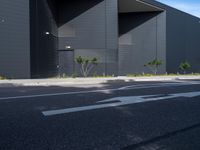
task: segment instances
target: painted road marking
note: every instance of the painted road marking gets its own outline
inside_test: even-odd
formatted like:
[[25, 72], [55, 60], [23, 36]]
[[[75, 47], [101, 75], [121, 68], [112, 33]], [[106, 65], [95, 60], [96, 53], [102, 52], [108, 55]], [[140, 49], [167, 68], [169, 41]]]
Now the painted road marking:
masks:
[[134, 85], [126, 86], [119, 88], [120, 90], [127, 89], [133, 89], [138, 88], [136, 89], [145, 88], [160, 87], [177, 86], [188, 85], [198, 84], [196, 83], [188, 83], [190, 84], [181, 82], [179, 83], [180, 82], [176, 83], [162, 83], [152, 84], [148, 84], [142, 85], [144, 84]]
[[141, 103], [152, 101], [156, 101], [166, 99], [170, 99], [180, 97], [186, 97], [190, 98], [193, 97], [200, 96], [200, 91], [197, 92], [181, 93], [180, 93], [164, 95], [154, 95], [136, 96], [118, 97], [113, 98], [104, 100], [98, 102], [94, 105], [88, 106], [79, 107], [63, 109], [55, 110], [44, 111], [41, 113], [45, 116], [52, 116], [56, 115], [63, 114], [71, 113], [84, 111], [93, 110], [105, 108], [115, 107], [120, 106], [128, 105], [132, 104]]
[[[66, 95], [83, 94], [93, 93], [102, 92], [108, 93], [110, 92], [123, 90], [140, 89], [144, 89], [160, 87], [178, 86], [189, 85], [200, 84], [198, 83], [184, 83], [180, 82], [182, 83], [165, 83], [149, 84], [135, 85], [120, 87], [122, 88], [108, 89], [99, 90], [83, 91], [74, 92], [58, 93], [43, 94], [27, 95], [19, 96], [5, 97], [1, 97], [0, 100], [9, 100], [18, 99], [35, 98], [40, 97], [57, 96]], [[11, 102], [13, 101], [9, 101], [7, 102]]]

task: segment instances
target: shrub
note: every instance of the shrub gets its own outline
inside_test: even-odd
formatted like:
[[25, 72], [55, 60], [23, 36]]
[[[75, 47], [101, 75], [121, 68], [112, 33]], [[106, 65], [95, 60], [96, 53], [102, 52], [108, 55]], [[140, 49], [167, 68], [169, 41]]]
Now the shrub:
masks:
[[184, 73], [185, 75], [186, 73], [186, 69], [187, 71], [190, 67], [191, 69], [191, 66], [189, 62], [185, 61], [181, 63], [180, 62], [179, 69], [181, 69]]
[[153, 60], [144, 65], [146, 67], [147, 67], [156, 75], [158, 71], [159, 66], [163, 65], [162, 64], [162, 60], [158, 60], [157, 58]]
[[98, 65], [98, 59], [96, 58], [95, 57], [90, 59], [91, 58], [85, 58], [81, 56], [80, 56], [76, 58], [75, 57], [75, 62], [80, 65], [80, 69], [81, 73], [84, 77], [87, 77], [95, 66]]
[[7, 77], [1, 76], [0, 75], [0, 80], [5, 80], [6, 78]]

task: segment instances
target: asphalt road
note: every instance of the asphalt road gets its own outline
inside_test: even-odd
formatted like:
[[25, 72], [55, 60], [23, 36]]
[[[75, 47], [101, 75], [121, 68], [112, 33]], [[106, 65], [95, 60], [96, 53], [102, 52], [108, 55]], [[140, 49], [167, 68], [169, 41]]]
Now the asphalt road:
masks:
[[18, 87], [0, 88], [0, 150], [200, 150], [200, 81], [197, 80], [191, 81], [157, 82], [110, 82], [100, 85], [69, 86], [63, 87]]

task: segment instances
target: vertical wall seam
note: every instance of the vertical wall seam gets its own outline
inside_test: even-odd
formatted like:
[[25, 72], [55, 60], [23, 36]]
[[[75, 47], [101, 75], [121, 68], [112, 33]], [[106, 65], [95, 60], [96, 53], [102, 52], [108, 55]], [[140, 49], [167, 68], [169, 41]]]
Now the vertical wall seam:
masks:
[[105, 75], [107, 75], [107, 0], [104, 1], [105, 5]]
[[156, 16], [156, 59], [158, 59], [158, 16]]

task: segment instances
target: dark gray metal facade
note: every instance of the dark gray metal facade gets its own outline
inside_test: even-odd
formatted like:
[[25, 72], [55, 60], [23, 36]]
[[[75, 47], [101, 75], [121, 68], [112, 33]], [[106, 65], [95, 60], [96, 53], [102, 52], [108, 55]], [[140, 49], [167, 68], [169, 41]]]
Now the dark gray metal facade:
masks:
[[58, 55], [59, 61], [59, 72], [60, 76], [70, 75], [74, 74], [74, 69], [75, 65], [74, 58], [74, 50], [69, 50], [67, 51], [59, 51], [59, 57]]
[[120, 35], [119, 40], [119, 75], [125, 75], [133, 73], [139, 73], [137, 74], [146, 73], [152, 73], [150, 69], [143, 66], [152, 60], [157, 59], [164, 61], [162, 65], [159, 69], [159, 73], [166, 73], [166, 63], [165, 65], [166, 59], [166, 25], [165, 27], [166, 13], [164, 12], [136, 12], [134, 13], [123, 13], [119, 15], [119, 31]]
[[[79, 0], [74, 1], [64, 1], [60, 3], [59, 14], [59, 20], [60, 24], [58, 29], [59, 45], [59, 50], [63, 50], [69, 46], [74, 49], [75, 53], [74, 57], [82, 56], [90, 58], [95, 56], [99, 60], [99, 64], [94, 73], [97, 74], [117, 74], [117, 65], [118, 57], [117, 53], [118, 45], [118, 11], [117, 0], [96, 0], [92, 1], [90, 0], [86, 3], [85, 1]], [[76, 65], [74, 70], [77, 74], [79, 67]], [[65, 16], [68, 12], [69, 14], [66, 20]], [[72, 11], [71, 16], [69, 15]]]
[[149, 3], [162, 8], [166, 11], [166, 68], [167, 72], [172, 73], [176, 73], [180, 71], [179, 68], [180, 63], [184, 61], [188, 61], [191, 65], [192, 66], [190, 70], [190, 72], [200, 72], [200, 50], [199, 52], [200, 46], [200, 18], [191, 15], [173, 8], [158, 2], [150, 0], [144, 0]]
[[54, 12], [55, 14], [56, 10], [56, 7], [54, 6], [52, 1], [42, 0], [31, 0], [30, 3], [30, 7], [31, 11], [30, 16], [30, 25], [31, 31], [30, 35], [31, 39], [30, 54], [31, 52], [31, 77], [34, 78], [41, 78], [45, 77], [54, 76], [57, 74], [57, 67], [58, 61], [57, 57], [58, 41], [58, 32], [56, 20]]
[[30, 26], [29, 17], [29, 1], [27, 0], [0, 0], [0, 74], [9, 78], [31, 78], [30, 69], [30, 31], [29, 24]]
[[200, 72], [200, 23], [200, 19], [187, 14], [179, 11], [177, 11], [174, 9], [168, 8], [167, 19], [167, 70], [170, 72], [176, 72], [178, 67], [180, 63], [184, 61], [188, 61], [191, 65], [192, 66], [190, 70], [190, 72]]
[[[63, 73], [68, 74], [79, 73], [79, 67], [73, 63], [74, 58], [81, 56], [90, 58], [94, 57], [98, 58], [99, 64], [93, 73], [95, 74], [124, 75], [135, 73], [148, 73], [151, 71], [143, 65], [156, 58], [162, 60], [163, 64], [160, 68], [159, 73], [175, 73], [179, 71], [179, 64], [186, 60], [192, 65], [190, 72], [200, 72], [200, 40], [200, 19], [165, 5], [153, 0], [145, 0], [141, 1], [140, 8], [146, 8], [146, 11], [136, 12], [126, 12], [123, 5], [123, 13], [119, 11], [118, 0], [38, 0], [0, 0], [0, 75], [13, 78], [38, 78], [52, 76]], [[69, 49], [73, 49], [73, 54], [67, 51]], [[125, 2], [131, 2], [128, 0], [124, 0]], [[149, 8], [154, 6], [158, 8]]]

